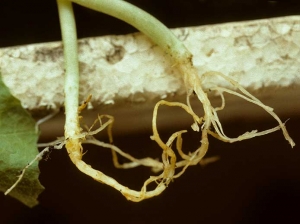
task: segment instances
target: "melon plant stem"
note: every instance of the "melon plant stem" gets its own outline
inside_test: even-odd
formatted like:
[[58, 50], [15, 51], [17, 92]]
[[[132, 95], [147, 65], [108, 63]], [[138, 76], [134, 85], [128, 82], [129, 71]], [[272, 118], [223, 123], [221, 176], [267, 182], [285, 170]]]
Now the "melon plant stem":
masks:
[[169, 29], [153, 16], [139, 8], [125, 1], [121, 0], [71, 0], [73, 2], [88, 8], [101, 12], [119, 19], [133, 26], [150, 38], [166, 52], [170, 54], [174, 58], [179, 58], [183, 59], [192, 57], [191, 53], [187, 49], [185, 46]]
[[61, 29], [64, 52], [65, 74], [64, 95], [65, 93], [65, 113], [66, 117], [65, 126], [65, 138], [75, 138], [80, 132], [78, 117], [79, 93], [79, 75], [78, 54], [76, 26], [75, 19], [73, 11], [72, 2], [68, 0], [57, 0], [58, 9]]

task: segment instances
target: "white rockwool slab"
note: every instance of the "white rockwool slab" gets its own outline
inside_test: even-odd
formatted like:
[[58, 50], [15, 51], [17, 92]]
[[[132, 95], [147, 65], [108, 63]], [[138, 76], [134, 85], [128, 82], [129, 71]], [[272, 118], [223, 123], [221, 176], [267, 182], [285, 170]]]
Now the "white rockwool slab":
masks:
[[[300, 83], [300, 15], [287, 17], [195, 27], [174, 29], [172, 30], [184, 43], [194, 56], [193, 61], [195, 66], [198, 70], [199, 76], [208, 71], [218, 71], [233, 78], [243, 86], [255, 90], [265, 87], [284, 87]], [[117, 99], [127, 98], [133, 95], [136, 101], [143, 101], [158, 96], [163, 98], [171, 94], [184, 94], [184, 87], [179, 72], [172, 67], [172, 61], [154, 44], [141, 33], [128, 34], [130, 35], [96, 37], [79, 40], [79, 55], [81, 79], [80, 95], [82, 100], [89, 94], [93, 95], [93, 104], [112, 103]], [[50, 106], [54, 107], [63, 105], [64, 97], [63, 87], [64, 83], [63, 52], [61, 42], [46, 43], [12, 47], [0, 49], [0, 67], [3, 79], [14, 95], [21, 100], [24, 107], [31, 109], [43, 106]], [[221, 79], [215, 79], [205, 80], [208, 87], [211, 82], [222, 86], [228, 85]]]

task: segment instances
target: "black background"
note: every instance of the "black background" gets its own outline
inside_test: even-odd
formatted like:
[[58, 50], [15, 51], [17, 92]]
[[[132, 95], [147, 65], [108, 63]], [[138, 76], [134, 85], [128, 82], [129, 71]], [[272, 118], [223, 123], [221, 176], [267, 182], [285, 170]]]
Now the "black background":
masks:
[[[233, 21], [248, 20], [259, 18], [265, 18], [289, 15], [295, 15], [299, 14], [300, 8], [300, 2], [297, 0], [276, 0], [272, 1], [268, 0], [174, 0], [130, 0], [130, 2], [149, 12], [160, 20], [166, 25], [171, 28]], [[0, 47], [16, 45], [60, 40], [60, 33], [56, 2], [55, 0], [36, 0], [26, 1], [18, 0], [14, 1], [8, 0], [1, 0], [1, 15], [0, 26], [1, 32], [0, 43]], [[74, 9], [76, 14], [78, 34], [79, 38], [93, 36], [113, 34], [124, 34], [136, 31], [135, 29], [121, 21], [97, 12], [75, 5]]]
[[[82, 174], [73, 166], [64, 150], [51, 152], [49, 160], [40, 162], [41, 174], [40, 179], [46, 190], [40, 195], [40, 205], [30, 209], [11, 198], [0, 195], [0, 223], [162, 223], [300, 223], [299, 213], [300, 203], [300, 155], [298, 145], [292, 150], [279, 132], [239, 143], [227, 144], [211, 139], [209, 155], [220, 155], [221, 160], [202, 168], [198, 166], [189, 168], [183, 176], [171, 183], [166, 191], [158, 197], [138, 203], [129, 202], [117, 191], [94, 181]], [[176, 27], [273, 17], [287, 15], [296, 15], [300, 13], [300, 1], [200, 0], [183, 0], [179, 1], [163, 0], [142, 0], [140, 1], [130, 1], [154, 15], [169, 27]], [[0, 18], [0, 47], [40, 42], [61, 40], [55, 1], [21, 1], [1, 0]], [[79, 37], [84, 37], [111, 34], [123, 34], [136, 31], [135, 29], [118, 20], [75, 5]], [[115, 170], [111, 162], [110, 152], [90, 147], [85, 157], [85, 161], [114, 177], [119, 181], [136, 189], [140, 188], [143, 182], [151, 173], [147, 168], [138, 168], [134, 170]], [[131, 147], [138, 156], [145, 156], [150, 151], [157, 150], [155, 144], [149, 140], [150, 130], [141, 133], [121, 136], [115, 140], [115, 144], [129, 150]], [[224, 126], [229, 136], [241, 135], [241, 130], [262, 129], [274, 126], [274, 121], [270, 118], [262, 120], [255, 119], [249, 120], [241, 118], [233, 120]], [[287, 127], [295, 141], [299, 144], [299, 132], [300, 116], [285, 114], [283, 120], [290, 118]], [[198, 136], [190, 135], [185, 142], [188, 149], [199, 142]], [[166, 131], [165, 138], [171, 133]]]

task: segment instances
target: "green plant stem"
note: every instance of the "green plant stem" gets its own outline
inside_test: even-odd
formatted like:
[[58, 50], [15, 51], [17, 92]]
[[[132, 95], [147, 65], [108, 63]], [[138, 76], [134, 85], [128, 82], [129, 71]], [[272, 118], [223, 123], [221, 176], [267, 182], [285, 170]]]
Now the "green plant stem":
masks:
[[65, 138], [75, 138], [76, 134], [80, 132], [78, 117], [79, 93], [79, 71], [77, 42], [76, 25], [71, 1], [67, 0], [57, 0], [61, 31], [64, 50], [65, 76], [64, 92], [65, 94], [65, 113], [66, 117], [65, 126]]
[[133, 26], [150, 38], [154, 42], [162, 48], [166, 52], [170, 54], [174, 58], [179, 58], [183, 59], [192, 57], [191, 53], [187, 49], [181, 41], [164, 25], [158, 20], [148, 13], [137, 7], [129, 3], [122, 0], [72, 0], [73, 2], [83, 6], [94, 10], [99, 11], [119, 19]]

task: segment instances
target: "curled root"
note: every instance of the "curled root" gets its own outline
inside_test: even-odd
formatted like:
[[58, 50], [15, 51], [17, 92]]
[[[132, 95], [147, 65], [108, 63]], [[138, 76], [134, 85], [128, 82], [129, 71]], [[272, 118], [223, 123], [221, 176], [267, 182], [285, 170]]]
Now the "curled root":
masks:
[[[236, 142], [267, 134], [281, 129], [286, 139], [293, 147], [295, 144], [288, 134], [284, 124], [273, 111], [273, 109], [265, 105], [242, 87], [236, 82], [230, 78], [218, 72], [209, 72], [202, 75], [203, 79], [207, 76], [219, 76], [231, 84], [238, 91], [218, 86], [213, 86], [209, 89], [219, 93], [222, 103], [219, 107], [212, 107], [207, 95], [203, 90], [201, 80], [192, 73], [189, 77], [187, 87], [193, 89], [204, 108], [204, 115], [200, 117], [194, 112], [190, 104], [189, 99], [192, 92], [188, 88], [187, 104], [162, 100], [157, 103], [154, 108], [152, 122], [152, 128], [153, 134], [150, 138], [158, 144], [162, 151], [161, 157], [160, 161], [149, 157], [138, 159], [123, 151], [113, 144], [112, 129], [114, 118], [109, 115], [100, 115], [86, 132], [79, 128], [80, 131], [74, 137], [61, 138], [51, 143], [38, 145], [41, 147], [48, 146], [35, 158], [25, 167], [17, 181], [5, 194], [8, 194], [18, 183], [22, 178], [27, 168], [36, 161], [41, 159], [44, 154], [49, 151], [49, 147], [60, 149], [65, 145], [68, 153], [71, 160], [79, 170], [97, 181], [108, 185], [114, 188], [120, 192], [129, 200], [136, 202], [156, 196], [163, 192], [172, 180], [181, 176], [189, 166], [200, 164], [201, 165], [216, 161], [218, 157], [203, 159], [209, 147], [208, 134], [224, 142]], [[259, 132], [256, 130], [251, 131], [234, 138], [227, 137], [224, 132], [222, 125], [218, 117], [218, 111], [225, 109], [225, 101], [224, 92], [237, 96], [262, 108], [277, 120], [279, 125], [273, 128]], [[110, 149], [112, 153], [113, 163], [117, 168], [127, 169], [142, 166], [150, 167], [154, 172], [161, 172], [159, 175], [151, 176], [145, 181], [140, 191], [132, 190], [116, 181], [115, 179], [93, 168], [83, 161], [83, 149], [82, 144], [93, 144], [101, 147]], [[182, 135], [188, 130], [180, 130], [172, 134], [165, 143], [161, 140], [157, 127], [157, 122], [158, 110], [160, 106], [178, 107], [182, 109], [191, 116], [194, 122], [191, 127], [194, 131], [201, 132], [201, 145], [192, 152], [188, 154], [184, 153], [182, 149], [183, 141]], [[109, 139], [109, 143], [102, 142], [93, 136], [106, 129]], [[78, 122], [80, 118], [79, 113], [85, 108], [91, 97], [90, 95], [78, 109]], [[120, 164], [118, 160], [118, 155], [130, 160], [128, 162]], [[147, 186], [155, 181], [156, 186], [154, 190], [148, 190]], [[98, 123], [99, 127], [95, 128]]]
[[[66, 147], [71, 159], [80, 171], [90, 176], [97, 181], [108, 185], [118, 190], [129, 200], [137, 202], [160, 194], [168, 185], [172, 179], [180, 177], [189, 166], [199, 164], [216, 161], [218, 158], [203, 159], [209, 147], [208, 134], [225, 142], [233, 142], [240, 141], [267, 134], [281, 129], [285, 137], [293, 147], [295, 144], [288, 134], [284, 124], [273, 111], [273, 109], [265, 105], [242, 87], [236, 82], [230, 78], [218, 72], [204, 73], [203, 77], [208, 76], [220, 76], [241, 92], [221, 87], [215, 86], [209, 89], [219, 92], [222, 102], [221, 107], [212, 107], [207, 95], [203, 90], [201, 81], [198, 77], [189, 83], [189, 88], [192, 88], [203, 105], [204, 110], [204, 114], [201, 118], [194, 112], [189, 102], [190, 93], [187, 97], [187, 104], [162, 100], [157, 103], [154, 108], [152, 122], [152, 126], [153, 134], [150, 138], [156, 142], [162, 150], [161, 161], [156, 160], [148, 157], [146, 158], [138, 159], [124, 152], [119, 148], [112, 144], [112, 128], [114, 121], [114, 117], [107, 115], [98, 116], [98, 118], [87, 132], [81, 132], [78, 136], [78, 138], [66, 140]], [[254, 130], [243, 134], [235, 138], [228, 138], [225, 134], [218, 116], [217, 112], [225, 108], [225, 100], [223, 92], [235, 95], [244, 99], [249, 102], [261, 107], [272, 116], [276, 119], [279, 125], [273, 128], [263, 131]], [[93, 168], [82, 160], [82, 143], [97, 145], [111, 150], [115, 167], [124, 169], [133, 168], [139, 166], [145, 166], [150, 167], [154, 172], [162, 172], [156, 176], [150, 176], [144, 183], [140, 191], [132, 190], [116, 181], [116, 180]], [[188, 132], [185, 130], [177, 131], [170, 136], [167, 142], [163, 142], [157, 129], [157, 122], [158, 110], [160, 106], [179, 107], [188, 113], [193, 118], [194, 122], [191, 126], [194, 131], [201, 131], [201, 144], [193, 153], [185, 154], [182, 149], [183, 140], [182, 134]], [[103, 143], [92, 136], [104, 130], [104, 129], [107, 128], [110, 143]], [[131, 162], [120, 164], [118, 161], [118, 154]], [[154, 190], [147, 190], [147, 186], [154, 181], [157, 185]], [[91, 130], [98, 122], [100, 127], [95, 130]], [[176, 150], [180, 158], [177, 158], [175, 152]], [[81, 106], [79, 112], [85, 107]], [[105, 118], [106, 122], [101, 121]], [[176, 149], [173, 150], [175, 144]]]

